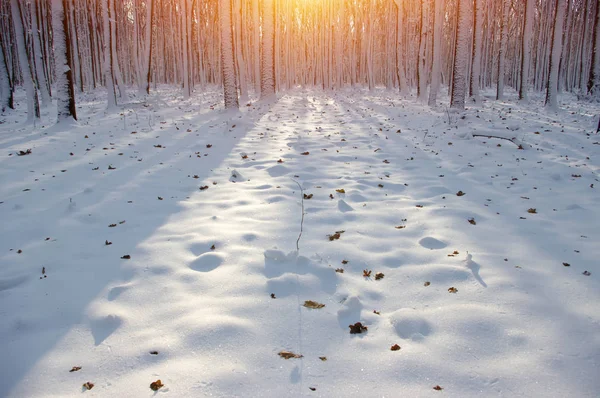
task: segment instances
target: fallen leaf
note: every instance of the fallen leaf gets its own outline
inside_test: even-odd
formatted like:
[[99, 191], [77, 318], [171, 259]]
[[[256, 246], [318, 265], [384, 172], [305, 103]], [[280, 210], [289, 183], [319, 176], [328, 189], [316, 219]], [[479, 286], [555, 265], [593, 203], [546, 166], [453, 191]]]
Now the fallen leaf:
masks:
[[149, 353], [152, 355], [157, 355], [160, 353], [157, 351], [150, 351]]
[[164, 386], [160, 379], [155, 381], [150, 384], [150, 389], [154, 390], [152, 391], [157, 391]]
[[71, 370], [68, 371], [71, 372], [76, 372], [82, 369], [82, 367], [78, 366], [73, 366]]
[[117, 224], [110, 224], [108, 227], [112, 228], [117, 226]]
[[443, 390], [443, 387], [442, 387], [438, 385], [437, 385], [433, 387], [434, 390], [439, 391]]
[[335, 233], [331, 235], [327, 235], [330, 241], [332, 241], [340, 239], [342, 233], [346, 232], [344, 231], [336, 231]]
[[528, 213], [533, 214], [537, 214], [537, 212], [536, 208], [529, 208], [527, 211]]
[[312, 391], [316, 391], [316, 388], [314, 387], [310, 387], [308, 388]]
[[385, 186], [382, 184], [378, 184], [379, 189], [380, 188], [383, 188]]
[[309, 152], [307, 151], [302, 153], [300, 154], [302, 155], [309, 155]]
[[382, 162], [388, 164], [390, 163], [387, 159]]
[[425, 287], [430, 286], [431, 283], [428, 281], [427, 281], [423, 283], [425, 284], [424, 285]]
[[591, 274], [589, 271], [585, 270], [582, 274], [586, 276], [590, 276]]
[[206, 148], [211, 148], [212, 146], [212, 144], [208, 144], [207, 143]]
[[109, 165], [108, 168], [108, 170], [114, 170], [117, 168], [112, 166], [113, 165]]
[[124, 255], [120, 258], [123, 259], [131, 259], [131, 256], [129, 255]]
[[353, 325], [349, 325], [350, 330], [350, 334], [360, 334], [367, 331], [368, 329], [368, 327], [363, 325], [362, 324], [361, 322], [357, 322]]
[[304, 357], [303, 356], [303, 355], [296, 354], [292, 352], [288, 351], [282, 351], [278, 353], [279, 356], [285, 359], [300, 358]]
[[161, 200], [162, 202], [163, 198], [163, 197], [158, 196], [158, 200]]
[[457, 293], [458, 291], [458, 289], [454, 287], [450, 287], [449, 289], [448, 287], [448, 292], [451, 293]]
[[94, 386], [94, 384], [90, 382], [87, 382], [83, 384], [83, 388], [87, 390], [91, 390]]
[[118, 224], [123, 224], [127, 221], [123, 220], [118, 222], [120, 223]]
[[423, 205], [416, 205], [417, 208], [423, 208]]
[[201, 186], [199, 189], [202, 191], [207, 189], [210, 187], [206, 186]]
[[345, 192], [346, 194], [345, 189], [336, 189], [336, 192], [339, 193], [345, 194]]
[[401, 347], [397, 344], [395, 344], [391, 346], [391, 351], [397, 351], [401, 349]]
[[341, 263], [344, 264], [348, 264], [349, 261], [347, 260], [342, 260]]
[[460, 196], [464, 196], [466, 194], [462, 191], [460, 190], [455, 194], [460, 197]]
[[276, 162], [278, 163], [282, 163], [285, 162], [281, 159], [280, 159]]
[[565, 262], [561, 263], [564, 265], [562, 266], [569, 267], [570, 267], [570, 263]]
[[112, 245], [112, 242], [111, 242], [107, 240], [106, 239], [105, 244], [106, 246], [111, 245]]
[[476, 225], [476, 222], [474, 218], [470, 218], [469, 220], [468, 218], [468, 222], [473, 225]]
[[334, 198], [333, 194], [331, 194], [329, 195], [330, 199], [334, 199]]
[[322, 356], [318, 358], [322, 361], [327, 361], [327, 357], [323, 356]]
[[216, 248], [217, 247], [213, 244], [210, 248], [211, 250], [215, 250]]
[[312, 198], [313, 196], [313, 194], [304, 194], [303, 197], [304, 199], [308, 200]]
[[16, 251], [18, 252], [16, 253], [21, 254], [22, 252], [22, 250], [20, 249]]
[[19, 150], [17, 154], [19, 156], [23, 156], [28, 155], [32, 153], [31, 149], [27, 149], [26, 151]]
[[375, 274], [375, 280], [379, 280], [384, 278], [384, 274], [380, 272], [379, 272]]
[[370, 277], [372, 272], [373, 271], [369, 270], [365, 269], [364, 271], [363, 269], [363, 276], [366, 277]]
[[319, 309], [325, 307], [325, 305], [311, 300], [306, 300], [303, 305], [305, 307], [313, 309]]
[[399, 225], [401, 226], [395, 226], [396, 229], [403, 229], [407, 227], [405, 226]]
[[344, 273], [344, 269], [342, 268], [337, 268], [336, 267], [335, 272], [340, 273]]

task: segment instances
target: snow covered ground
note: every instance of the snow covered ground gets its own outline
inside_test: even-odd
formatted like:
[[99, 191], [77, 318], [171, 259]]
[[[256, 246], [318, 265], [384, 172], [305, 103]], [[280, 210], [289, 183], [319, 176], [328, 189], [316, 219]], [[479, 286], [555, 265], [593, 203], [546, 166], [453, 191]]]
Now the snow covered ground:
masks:
[[[506, 103], [489, 100], [460, 114], [434, 110], [385, 90], [327, 93], [300, 89], [283, 94], [271, 104], [243, 104], [241, 114], [231, 117], [222, 111], [222, 96], [217, 90], [198, 94], [184, 102], [177, 91], [165, 88], [145, 104], [133, 99], [122, 111], [107, 114], [101, 93], [79, 97], [80, 124], [71, 127], [22, 126], [23, 112], [1, 118], [0, 131], [0, 397], [62, 397], [73, 396], [276, 397], [299, 396], [344, 397], [510, 396], [595, 397], [600, 389], [600, 193], [600, 136], [594, 134], [599, 110], [565, 95], [560, 114], [545, 112], [538, 98], [528, 107], [517, 104], [513, 94]], [[361, 334], [349, 334], [356, 321], [369, 328]], [[492, 134], [515, 141], [474, 137], [469, 134]], [[317, 309], [303, 307], [306, 299], [326, 305]], [[286, 359], [277, 355], [284, 350], [303, 357]], [[164, 385], [155, 393], [149, 386], [159, 378]], [[45, 123], [50, 126], [52, 110], [46, 110]], [[87, 381], [95, 385], [89, 392], [81, 385]]]

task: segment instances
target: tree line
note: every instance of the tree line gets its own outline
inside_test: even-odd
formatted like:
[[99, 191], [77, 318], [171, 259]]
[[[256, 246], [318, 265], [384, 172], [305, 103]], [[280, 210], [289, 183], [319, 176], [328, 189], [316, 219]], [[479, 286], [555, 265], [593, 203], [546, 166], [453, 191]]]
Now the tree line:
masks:
[[380, 85], [407, 95], [415, 91], [418, 100], [433, 106], [442, 87], [448, 87], [451, 108], [463, 109], [466, 104], [479, 102], [481, 89], [495, 87], [497, 100], [503, 99], [507, 87], [517, 90], [520, 100], [527, 101], [530, 91], [546, 92], [546, 106], [556, 109], [558, 92], [566, 91], [597, 100], [600, 95], [600, 2], [596, 0], [7, 0], [0, 3], [0, 105], [3, 112], [14, 107], [14, 90], [23, 85], [27, 96], [29, 119], [40, 118], [40, 106], [48, 106], [54, 97], [58, 102], [59, 119], [76, 117], [75, 94], [103, 87], [108, 93], [108, 107], [113, 108], [126, 101], [126, 90], [134, 85], [143, 96], [161, 84], [180, 85], [185, 99], [210, 85], [223, 86], [225, 108], [235, 108], [247, 100], [251, 90], [264, 98], [300, 85], [332, 90], [358, 85], [373, 88]]

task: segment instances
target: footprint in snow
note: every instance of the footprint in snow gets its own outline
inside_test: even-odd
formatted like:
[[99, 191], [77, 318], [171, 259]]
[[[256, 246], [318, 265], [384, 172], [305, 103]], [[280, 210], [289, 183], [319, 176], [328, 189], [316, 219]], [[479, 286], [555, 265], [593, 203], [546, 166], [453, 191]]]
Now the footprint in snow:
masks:
[[223, 263], [225, 258], [222, 254], [213, 252], [208, 252], [201, 255], [189, 265], [189, 268], [195, 271], [200, 272], [208, 272], [212, 271], [217, 268]]

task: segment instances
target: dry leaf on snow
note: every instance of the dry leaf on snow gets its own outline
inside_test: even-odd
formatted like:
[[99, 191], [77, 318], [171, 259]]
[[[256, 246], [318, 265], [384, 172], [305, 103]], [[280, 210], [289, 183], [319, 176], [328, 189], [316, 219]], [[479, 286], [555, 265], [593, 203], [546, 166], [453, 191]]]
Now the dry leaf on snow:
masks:
[[451, 293], [457, 293], [458, 291], [458, 289], [454, 287], [450, 287], [449, 289], [448, 287], [448, 292]]
[[164, 386], [160, 379], [155, 381], [150, 384], [150, 389], [154, 390], [152, 391], [157, 391]]
[[319, 309], [325, 307], [325, 305], [311, 300], [306, 300], [303, 305], [305, 307], [313, 309]]
[[351, 325], [349, 325], [350, 330], [350, 334], [360, 334], [367, 331], [368, 329], [368, 327], [361, 324], [363, 323], [360, 322], [356, 322], [355, 324]]
[[83, 384], [82, 387], [87, 390], [91, 390], [94, 386], [94, 383], [88, 382], [87, 382]]
[[290, 351], [282, 351], [278, 353], [279, 356], [285, 359], [302, 358], [303, 356], [304, 355], [297, 354]]
[[397, 344], [395, 344], [391, 346], [391, 351], [397, 351], [401, 349], [401, 347]]

